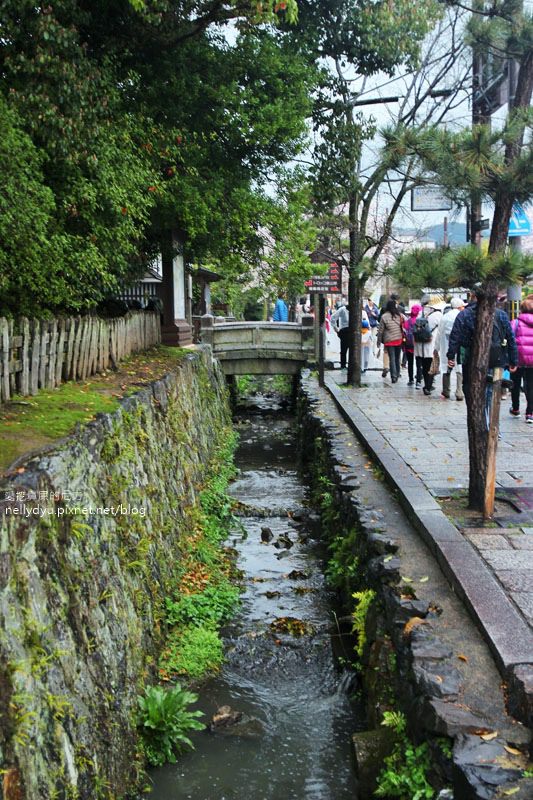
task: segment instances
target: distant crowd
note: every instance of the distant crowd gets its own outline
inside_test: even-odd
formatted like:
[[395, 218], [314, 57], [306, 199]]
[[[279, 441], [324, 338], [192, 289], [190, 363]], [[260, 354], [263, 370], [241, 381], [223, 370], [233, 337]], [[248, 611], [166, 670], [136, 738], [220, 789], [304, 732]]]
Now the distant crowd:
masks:
[[[408, 310], [401, 303], [398, 296], [392, 294], [381, 310], [369, 297], [362, 310], [361, 331], [361, 371], [367, 372], [371, 352], [380, 357], [383, 350], [383, 378], [390, 374], [391, 383], [396, 384], [401, 376], [401, 369], [406, 367], [408, 376], [407, 386], [423, 390], [424, 395], [430, 396], [435, 389], [437, 375], [441, 376], [441, 394], [444, 399], [469, 400], [471, 352], [481, 288], [470, 290], [468, 299], [453, 296], [448, 304], [437, 296], [425, 295]], [[511, 416], [520, 418], [520, 398], [523, 390], [526, 399], [525, 422], [533, 425], [533, 294], [522, 301], [518, 318], [511, 321], [503, 308], [496, 308], [490, 347], [487, 381], [487, 405], [490, 399], [492, 377], [496, 367], [503, 371], [502, 385], [511, 388]], [[348, 329], [348, 309], [345, 300], [338, 302], [336, 309], [328, 311], [326, 322], [339, 336], [341, 369], [345, 369], [350, 345]]]

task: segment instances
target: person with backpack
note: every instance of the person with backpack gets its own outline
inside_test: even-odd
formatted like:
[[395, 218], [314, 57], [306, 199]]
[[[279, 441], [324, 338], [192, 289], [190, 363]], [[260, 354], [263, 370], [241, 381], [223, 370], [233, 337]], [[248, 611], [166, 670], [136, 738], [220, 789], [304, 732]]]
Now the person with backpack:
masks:
[[428, 397], [433, 390], [434, 375], [430, 374], [434, 351], [437, 330], [442, 314], [435, 304], [440, 302], [438, 298], [424, 294], [421, 299], [422, 309], [415, 321], [413, 332], [415, 357], [422, 371], [424, 385], [423, 392]]
[[[477, 286], [470, 291], [471, 301], [468, 305], [456, 318], [450, 336], [447, 355], [449, 368], [454, 368], [459, 352], [461, 356], [463, 376], [463, 391], [468, 405], [470, 401], [469, 395], [470, 381], [470, 352], [476, 325], [478, 299], [483, 296], [481, 287]], [[496, 367], [508, 367], [511, 373], [516, 372], [518, 361], [517, 346], [508, 316], [502, 309], [496, 308], [494, 318], [488, 365], [489, 373]], [[487, 382], [487, 407], [489, 406], [492, 393], [492, 383]]]
[[457, 401], [462, 401], [464, 398], [462, 387], [462, 367], [459, 362], [452, 370], [447, 366], [447, 355], [450, 336], [455, 320], [460, 312], [465, 308], [465, 301], [460, 297], [453, 297], [449, 306], [443, 311], [438, 328], [435, 343], [435, 350], [439, 353], [440, 371], [442, 375], [442, 389], [441, 396], [446, 399], [449, 399], [451, 395], [451, 382], [452, 374], [455, 374], [455, 397]]
[[330, 322], [340, 339], [340, 366], [341, 370], [347, 369], [347, 360], [350, 347], [349, 330], [349, 313], [346, 300], [342, 298], [338, 305], [337, 310], [332, 314]]
[[[407, 363], [408, 375], [408, 386], [413, 386], [415, 382], [414, 379], [414, 364], [415, 360], [414, 355], [414, 340], [413, 331], [416, 319], [423, 307], [415, 303], [410, 310], [409, 315], [404, 324], [404, 351]], [[416, 380], [419, 388], [422, 375], [421, 370], [419, 373], [419, 365], [417, 364]]]
[[519, 408], [522, 380], [526, 397], [526, 405], [525, 422], [533, 425], [533, 295], [529, 295], [521, 302], [519, 316], [511, 324], [516, 339], [518, 355], [518, 368], [512, 375], [513, 386], [511, 391], [512, 405], [510, 409], [511, 416], [519, 418], [520, 414]]
[[403, 325], [405, 318], [399, 310], [396, 300], [391, 299], [387, 302], [384, 313], [381, 316], [378, 334], [378, 346], [383, 345], [389, 356], [389, 364], [391, 379], [391, 383], [397, 383], [400, 373], [400, 363], [403, 338]]

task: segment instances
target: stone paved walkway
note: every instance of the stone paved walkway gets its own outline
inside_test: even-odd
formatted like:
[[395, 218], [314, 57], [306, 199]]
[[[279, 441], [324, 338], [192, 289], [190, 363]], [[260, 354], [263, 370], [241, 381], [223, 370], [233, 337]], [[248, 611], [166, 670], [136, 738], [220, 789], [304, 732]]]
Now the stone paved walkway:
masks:
[[[497, 465], [497, 507], [496, 522], [484, 527], [481, 518], [461, 516], [460, 501], [443, 499], [454, 495], [468, 486], [468, 446], [465, 403], [440, 397], [440, 378], [433, 394], [429, 397], [407, 385], [406, 370], [395, 386], [378, 371], [368, 371], [364, 377], [365, 386], [358, 390], [345, 388], [345, 374], [337, 370], [326, 373], [326, 379], [341, 385], [341, 392], [337, 392], [337, 403], [343, 397], [362, 413], [370, 425], [362, 434], [371, 437], [373, 429], [377, 430], [390, 445], [400, 461], [400, 472], [407, 485], [412, 476], [418, 477], [433, 496], [438, 499], [463, 536], [473, 544], [507, 596], [533, 630], [533, 426], [526, 425], [524, 417], [514, 418], [509, 415], [509, 401], [502, 400], [501, 423], [502, 439], [499, 443]], [[431, 506], [431, 502], [419, 500], [423, 510]], [[416, 491], [412, 508], [417, 509]]]

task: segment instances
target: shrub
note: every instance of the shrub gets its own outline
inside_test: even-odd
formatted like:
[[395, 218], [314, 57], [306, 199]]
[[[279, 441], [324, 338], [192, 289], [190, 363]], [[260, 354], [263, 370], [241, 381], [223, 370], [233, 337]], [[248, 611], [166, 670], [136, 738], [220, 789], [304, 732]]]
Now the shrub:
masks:
[[138, 724], [143, 740], [143, 747], [148, 761], [151, 765], [158, 766], [168, 762], [175, 763], [176, 753], [185, 747], [193, 748], [193, 744], [186, 734], [193, 730], [201, 730], [206, 726], [197, 720], [203, 712], [187, 710], [187, 706], [197, 701], [198, 695], [183, 689], [179, 684], [167, 689], [157, 686], [146, 687], [144, 695], [138, 698], [139, 715]]
[[160, 675], [164, 677], [172, 675], [186, 675], [193, 679], [201, 678], [208, 674], [218, 670], [223, 660], [223, 646], [218, 633], [214, 628], [193, 626], [183, 629], [178, 629], [170, 635], [167, 647], [163, 653], [160, 662]]
[[203, 592], [185, 595], [174, 601], [166, 598], [167, 620], [170, 625], [180, 624], [202, 626], [214, 626], [230, 618], [238, 605], [239, 589], [228, 582], [224, 582], [214, 586], [209, 586]]

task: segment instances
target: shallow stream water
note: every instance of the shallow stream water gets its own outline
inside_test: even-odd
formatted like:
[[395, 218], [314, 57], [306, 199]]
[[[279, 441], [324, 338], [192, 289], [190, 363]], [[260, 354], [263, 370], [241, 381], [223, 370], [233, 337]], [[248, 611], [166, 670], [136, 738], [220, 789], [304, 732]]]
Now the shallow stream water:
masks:
[[[245, 725], [226, 728], [221, 732], [203, 731], [193, 736], [195, 750], [180, 755], [178, 763], [151, 772], [154, 787], [150, 800], [357, 800], [349, 738], [357, 727], [357, 711], [349, 697], [353, 682], [351, 675], [338, 670], [332, 646], [342, 640], [337, 637], [331, 596], [325, 587], [316, 520], [306, 501], [306, 492], [297, 470], [293, 418], [263, 400], [259, 413], [248, 413], [236, 420], [241, 439], [236, 459], [240, 473], [230, 492], [243, 505], [242, 528], [233, 532], [229, 542], [238, 551], [238, 565], [244, 572], [245, 587], [240, 612], [225, 632], [226, 660], [220, 674], [201, 686], [200, 706], [208, 722], [219, 707], [226, 705], [245, 714]], [[298, 637], [271, 630], [272, 621], [289, 617], [306, 622], [307, 634]], [[280, 535], [287, 535], [294, 544], [289, 548], [274, 546]], [[261, 528], [269, 527], [274, 537], [268, 544], [261, 541]]]

